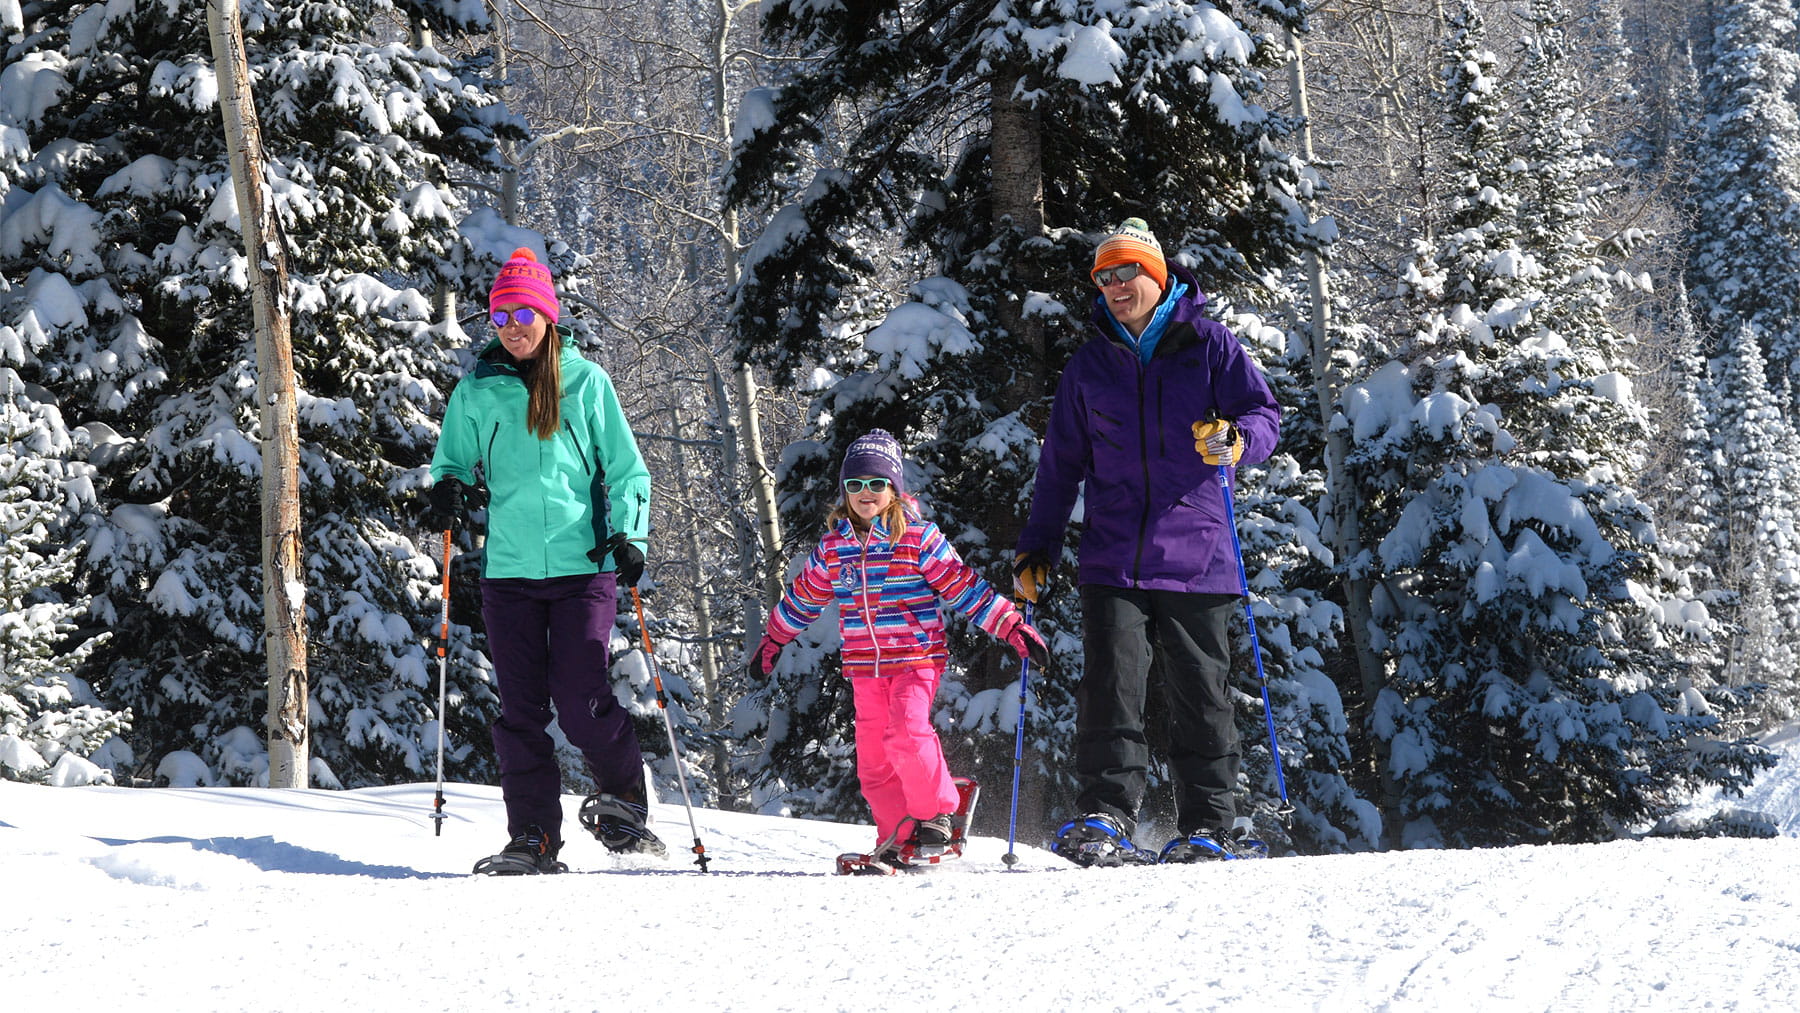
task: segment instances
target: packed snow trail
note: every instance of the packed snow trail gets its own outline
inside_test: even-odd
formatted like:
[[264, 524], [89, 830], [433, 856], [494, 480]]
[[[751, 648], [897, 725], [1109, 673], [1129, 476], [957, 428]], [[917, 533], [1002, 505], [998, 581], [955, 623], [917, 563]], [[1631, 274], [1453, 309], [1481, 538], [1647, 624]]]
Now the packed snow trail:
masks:
[[[1081, 871], [1038, 848], [1018, 845], [1019, 866], [1006, 870], [1003, 839], [971, 837], [964, 861], [913, 877], [837, 877], [834, 855], [872, 844], [871, 828], [696, 809], [714, 864], [702, 875], [676, 850], [665, 860], [615, 856], [578, 834], [562, 852], [576, 874], [498, 879], [467, 876], [471, 862], [506, 839], [497, 788], [451, 784], [443, 837], [431, 835], [432, 784], [354, 791], [53, 789], [0, 782], [0, 858], [8, 872], [0, 925], [10, 948], [0, 978], [9, 1009], [103, 1008], [237, 1011], [275, 1006], [291, 1013], [383, 1008], [492, 1012], [512, 1005], [559, 1010], [1126, 1010], [1659, 1010], [1784, 1008], [1800, 988], [1800, 919], [1790, 885], [1800, 880], [1800, 839], [1711, 839], [1320, 857]], [[655, 806], [662, 827], [686, 827], [680, 805]]]

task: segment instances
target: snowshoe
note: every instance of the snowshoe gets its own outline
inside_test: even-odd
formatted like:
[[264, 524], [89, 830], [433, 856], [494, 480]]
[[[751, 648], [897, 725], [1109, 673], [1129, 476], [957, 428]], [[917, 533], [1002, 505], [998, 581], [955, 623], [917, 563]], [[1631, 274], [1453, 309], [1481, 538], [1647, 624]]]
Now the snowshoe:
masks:
[[579, 811], [580, 824], [614, 854], [641, 854], [663, 858], [667, 853], [666, 845], [648, 828], [648, 807], [611, 794], [597, 793], [585, 799]]
[[1238, 817], [1231, 827], [1208, 831], [1200, 831], [1171, 839], [1161, 850], [1158, 861], [1168, 864], [1183, 864], [1219, 860], [1266, 858], [1269, 853], [1266, 844], [1252, 836], [1253, 826], [1248, 817]]
[[1095, 813], [1071, 821], [1059, 829], [1051, 848], [1053, 852], [1079, 866], [1099, 868], [1153, 864], [1158, 861], [1158, 855], [1135, 846], [1117, 818], [1109, 814]]
[[[961, 857], [979, 792], [979, 784], [970, 777], [953, 777], [953, 782], [958, 793], [958, 807], [948, 818], [949, 831], [941, 845], [928, 830], [937, 820], [921, 821], [903, 820], [893, 839], [884, 842], [872, 853], [843, 853], [836, 858], [838, 875], [890, 875], [921, 870]], [[897, 839], [910, 830], [912, 835], [904, 840]]]
[[893, 875], [918, 871], [915, 867], [903, 860], [898, 847], [891, 846], [872, 855], [853, 853], [840, 854], [837, 861], [839, 875], [855, 875], [870, 876]]
[[472, 869], [474, 874], [496, 876], [554, 874], [568, 871], [568, 867], [555, 858], [560, 846], [538, 827], [533, 824], [513, 839], [500, 853], [479, 860]]

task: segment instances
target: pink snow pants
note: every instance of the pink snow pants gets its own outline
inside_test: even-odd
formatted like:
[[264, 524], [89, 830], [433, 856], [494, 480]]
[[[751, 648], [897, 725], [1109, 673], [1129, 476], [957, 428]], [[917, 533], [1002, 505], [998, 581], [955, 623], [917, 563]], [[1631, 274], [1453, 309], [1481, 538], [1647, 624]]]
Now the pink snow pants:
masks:
[[943, 671], [935, 666], [920, 666], [891, 677], [852, 677], [857, 771], [863, 795], [871, 808], [880, 844], [893, 837], [906, 816], [924, 820], [956, 810], [959, 800], [935, 729], [931, 723], [931, 708]]

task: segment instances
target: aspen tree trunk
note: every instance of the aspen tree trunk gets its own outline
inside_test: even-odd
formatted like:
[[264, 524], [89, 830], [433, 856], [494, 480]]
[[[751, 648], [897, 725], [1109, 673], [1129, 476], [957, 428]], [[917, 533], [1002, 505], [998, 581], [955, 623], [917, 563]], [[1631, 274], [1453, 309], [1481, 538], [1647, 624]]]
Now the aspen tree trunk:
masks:
[[[778, 601], [783, 587], [783, 539], [775, 494], [774, 476], [764, 453], [757, 410], [757, 385], [749, 364], [739, 364], [734, 377], [741, 424], [735, 427], [755, 504], [758, 537], [763, 553], [763, 605], [771, 607]], [[731, 26], [737, 14], [754, 8], [754, 0], [716, 0], [717, 17], [712, 42], [711, 84], [713, 108], [719, 111], [717, 120], [721, 150], [729, 152], [732, 117], [723, 114], [730, 107], [726, 71], [731, 58], [728, 51]], [[725, 211], [720, 224], [727, 287], [739, 282], [739, 222], [735, 212]], [[746, 608], [746, 633], [759, 639], [762, 632], [761, 609]], [[720, 422], [729, 424], [730, 415], [722, 413]], [[742, 571], [749, 574], [758, 568], [752, 565]]]
[[[434, 318], [447, 326], [454, 321], [457, 310], [456, 294], [452, 286], [446, 283], [439, 283], [431, 295]], [[435, 40], [430, 28], [416, 16], [410, 20], [413, 47], [417, 49], [435, 47]], [[440, 162], [434, 173], [433, 183], [445, 187], [447, 182], [443, 172], [443, 166]]]
[[[751, 487], [766, 486], [766, 504], [762, 488], [755, 491], [756, 521], [736, 524], [740, 571], [747, 576], [760, 574], [761, 594], [745, 598], [745, 629], [754, 637], [760, 637], [762, 626], [761, 616], [772, 573], [774, 594], [779, 597], [781, 569], [767, 561], [776, 558], [781, 548], [779, 519], [775, 514], [772, 477], [762, 459], [759, 418], [755, 410], [756, 384], [747, 365], [733, 369], [730, 382], [735, 385], [742, 410], [734, 409], [726, 378], [718, 368], [711, 369], [709, 378], [716, 420], [721, 429], [721, 455], [724, 485], [733, 490], [743, 488], [745, 464], [759, 473], [750, 477]], [[756, 448], [752, 458], [750, 448]]]
[[[1311, 362], [1314, 376], [1316, 405], [1325, 439], [1326, 500], [1322, 512], [1328, 519], [1333, 551], [1339, 565], [1357, 569], [1356, 561], [1365, 549], [1360, 537], [1358, 499], [1345, 465], [1349, 444], [1345, 429], [1331, 424], [1345, 380], [1331, 353], [1329, 333], [1329, 299], [1324, 265], [1317, 253], [1307, 252], [1306, 262], [1311, 304], [1310, 329]], [[1371, 582], [1352, 573], [1344, 578], [1347, 632], [1359, 671], [1361, 694], [1371, 710], [1385, 684], [1385, 668], [1368, 643], [1372, 631]], [[1372, 745], [1380, 785], [1383, 847], [1392, 847], [1399, 824], [1398, 791], [1392, 776], [1388, 743], [1371, 733], [1367, 739]], [[1290, 82], [1301, 123], [1302, 154], [1308, 164], [1314, 163], [1307, 99], [1303, 53], [1299, 39], [1290, 33]]]
[[[1001, 70], [991, 88], [991, 152], [994, 227], [999, 231], [1009, 228], [1027, 242], [1039, 239], [1045, 233], [1041, 125], [1035, 108], [1015, 95], [1023, 76], [1016, 70]], [[1041, 363], [1045, 350], [1045, 328], [1042, 319], [1025, 317], [1022, 311], [1025, 292], [1018, 291], [1015, 300], [1002, 303], [998, 312], [1009, 335]], [[1027, 372], [1014, 379], [1006, 403], [1016, 407], [1036, 398], [1047, 388], [1043, 377]]]
[[[1045, 236], [1041, 122], [1037, 110], [1016, 95], [1023, 74], [1012, 67], [999, 71], [990, 91], [991, 140], [990, 149], [993, 183], [993, 225], [997, 236], [1010, 229], [1016, 236], [1015, 248], [1021, 250]], [[999, 304], [998, 314], [1009, 339], [1025, 350], [1033, 368], [1022, 369], [1002, 394], [1004, 406], [1015, 410], [1038, 401], [1053, 385], [1050, 377], [1037, 372], [1045, 366], [1046, 342], [1044, 320], [1023, 314], [1024, 297], [1035, 273], [1017, 272], [1012, 298]], [[1012, 497], [999, 497], [984, 527], [1008, 564], [1023, 523]], [[974, 676], [980, 688], [1016, 687], [1019, 678], [1016, 659], [1010, 650], [987, 651], [986, 662]], [[1021, 764], [1018, 813], [1033, 820], [1048, 813], [1044, 778], [1026, 775], [1033, 765]], [[1010, 764], [1014, 738], [995, 735], [992, 744], [1008, 747], [998, 769]], [[1040, 432], [1042, 419], [1029, 417], [1026, 421]], [[1007, 579], [999, 588], [1010, 596], [1012, 583]], [[1006, 698], [1016, 702], [1016, 692]]]
[[[736, 435], [741, 446], [755, 505], [756, 525], [763, 561], [763, 604], [771, 609], [779, 599], [783, 589], [783, 536], [775, 494], [774, 474], [764, 453], [757, 407], [757, 384], [749, 364], [740, 364], [734, 374], [741, 422]], [[735, 250], [729, 248], [736, 241], [735, 215], [730, 215], [733, 227], [727, 253], [728, 266], [734, 278], [737, 270]]]
[[220, 84], [220, 105], [249, 270], [257, 355], [259, 434], [262, 446], [262, 563], [268, 681], [267, 733], [270, 788], [307, 788], [309, 756], [304, 572], [301, 566], [297, 418], [288, 297], [287, 254], [279, 226], [262, 186], [262, 141], [252, 98], [238, 0], [213, 0], [207, 7], [211, 44]]
[[[725, 712], [712, 607], [715, 585], [706, 562], [697, 524], [686, 524], [686, 551], [694, 571], [689, 590], [695, 618], [695, 632], [700, 651], [703, 696], [711, 728], [722, 728], [725, 724]], [[673, 439], [672, 445], [677, 484], [682, 503], [696, 503], [692, 476], [686, 460], [679, 407], [670, 404], [668, 411]], [[719, 796], [720, 809], [731, 810], [736, 807], [735, 794], [731, 787], [730, 757], [724, 741], [715, 736], [712, 749], [713, 781]]]
[[[724, 375], [715, 367], [710, 377], [714, 405], [713, 412], [721, 427], [721, 452], [726, 479], [733, 482], [740, 473], [739, 445], [731, 413], [732, 409]], [[713, 737], [714, 761], [718, 776], [721, 809], [736, 810], [749, 801], [739, 797], [731, 752], [731, 740], [722, 734]], [[753, 648], [764, 630], [765, 617], [762, 598], [746, 593], [740, 599], [741, 619], [749, 648]], [[741, 574], [746, 577], [757, 572], [758, 544], [756, 533], [746, 524], [733, 525], [738, 541]], [[723, 675], [709, 702], [709, 715], [713, 730], [729, 728], [730, 703]], [[742, 651], [735, 654], [726, 653], [723, 667], [728, 673], [742, 674], [745, 655]], [[717, 649], [723, 652], [729, 650], [721, 641]]]

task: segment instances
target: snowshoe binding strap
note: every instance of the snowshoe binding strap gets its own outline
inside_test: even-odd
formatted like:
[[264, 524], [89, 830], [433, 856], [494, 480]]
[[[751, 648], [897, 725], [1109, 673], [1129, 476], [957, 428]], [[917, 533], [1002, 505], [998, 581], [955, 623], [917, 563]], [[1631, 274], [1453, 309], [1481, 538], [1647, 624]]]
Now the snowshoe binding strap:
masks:
[[1164, 864], [1190, 864], [1210, 861], [1236, 859], [1236, 855], [1227, 850], [1225, 845], [1206, 834], [1173, 837], [1160, 851], [1158, 861]]
[[501, 876], [556, 874], [567, 872], [569, 866], [557, 860], [539, 861], [527, 856], [514, 855], [503, 852], [479, 860], [472, 869], [473, 873], [478, 875]]
[[1154, 864], [1158, 859], [1156, 854], [1137, 848], [1115, 817], [1107, 814], [1090, 814], [1068, 822], [1059, 829], [1050, 850], [1079, 866], [1103, 868], [1137, 864]]
[[553, 874], [568, 871], [568, 867], [556, 859], [559, 845], [534, 824], [515, 837], [500, 853], [479, 860], [472, 870], [475, 874], [495, 876]]
[[659, 857], [667, 855], [666, 845], [648, 828], [648, 807], [610, 794], [597, 793], [585, 799], [578, 814], [581, 825], [614, 854], [643, 854]]
[[961, 856], [980, 790], [979, 784], [970, 777], [953, 777], [953, 782], [958, 794], [957, 809], [952, 813], [944, 814], [931, 821], [917, 823], [905, 857], [910, 861], [933, 864], [946, 858], [956, 858]]

